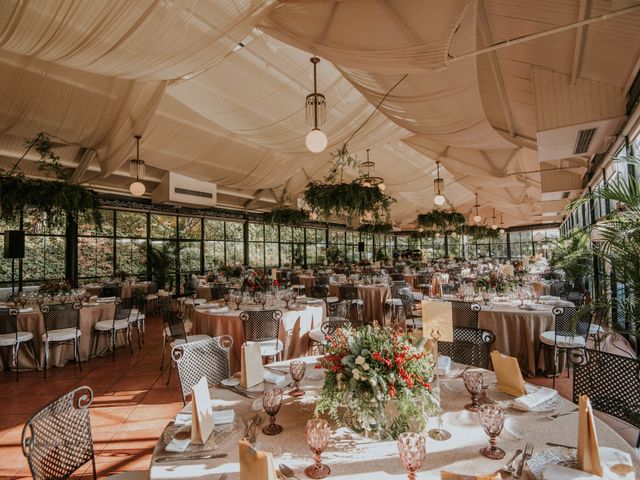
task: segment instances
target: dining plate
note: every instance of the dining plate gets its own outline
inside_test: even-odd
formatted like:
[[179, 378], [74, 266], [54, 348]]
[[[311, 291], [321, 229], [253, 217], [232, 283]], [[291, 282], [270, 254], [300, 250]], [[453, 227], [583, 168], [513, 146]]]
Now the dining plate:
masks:
[[576, 450], [562, 447], [552, 447], [547, 449], [534, 453], [527, 463], [528, 469], [532, 477], [539, 480], [543, 479], [543, 470], [550, 464], [556, 464], [571, 468], [577, 468], [576, 454]]
[[221, 380], [222, 384], [229, 387], [238, 386], [240, 383], [240, 379], [236, 377], [232, 377]]
[[559, 407], [561, 402], [560, 395], [556, 395], [545, 402], [533, 408], [524, 408], [516, 404], [512, 401], [510, 406], [514, 409], [527, 412], [538, 413], [545, 413], [553, 411]]

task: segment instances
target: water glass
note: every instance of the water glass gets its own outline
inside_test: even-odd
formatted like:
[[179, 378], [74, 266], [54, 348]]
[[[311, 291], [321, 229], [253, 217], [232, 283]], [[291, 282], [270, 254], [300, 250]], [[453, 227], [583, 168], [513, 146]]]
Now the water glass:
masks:
[[502, 431], [504, 424], [504, 411], [498, 406], [490, 404], [485, 404], [478, 407], [478, 411], [480, 422], [485, 432], [490, 438], [490, 445], [481, 449], [480, 453], [484, 456], [491, 459], [502, 459], [505, 455], [505, 451], [496, 446], [496, 438]]
[[418, 433], [412, 432], [404, 432], [398, 437], [397, 444], [400, 457], [408, 474], [409, 480], [415, 480], [417, 471], [422, 467], [426, 453], [426, 442], [424, 436]]
[[305, 474], [309, 477], [315, 479], [321, 479], [327, 477], [330, 473], [330, 468], [326, 465], [321, 463], [321, 454], [327, 447], [331, 431], [329, 424], [325, 419], [313, 419], [307, 421], [305, 428], [305, 435], [309, 448], [314, 455], [314, 464], [309, 466], [305, 470]]
[[306, 362], [299, 360], [293, 360], [290, 364], [290, 374], [294, 382], [293, 389], [289, 394], [290, 396], [297, 397], [303, 396], [305, 392], [300, 387], [300, 382], [303, 378], [305, 374], [306, 370]]
[[477, 412], [480, 405], [479, 399], [478, 398], [483, 386], [483, 377], [482, 372], [475, 370], [467, 370], [462, 374], [465, 387], [471, 395], [472, 402], [464, 406], [466, 409], [473, 412]]
[[281, 425], [276, 424], [276, 416], [281, 406], [283, 394], [283, 390], [279, 388], [273, 388], [264, 392], [262, 398], [263, 408], [266, 414], [269, 415], [269, 424], [264, 427], [262, 431], [267, 435], [276, 435], [282, 432], [283, 428]]

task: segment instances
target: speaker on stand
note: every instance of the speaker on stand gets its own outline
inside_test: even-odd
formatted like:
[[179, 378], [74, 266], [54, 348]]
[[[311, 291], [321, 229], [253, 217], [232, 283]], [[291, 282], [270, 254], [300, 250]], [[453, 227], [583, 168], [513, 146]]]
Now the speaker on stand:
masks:
[[4, 258], [8, 258], [12, 259], [12, 272], [11, 276], [12, 290], [12, 295], [15, 295], [15, 259], [22, 259], [25, 255], [25, 234], [23, 230], [9, 230], [4, 232], [4, 249], [3, 254]]

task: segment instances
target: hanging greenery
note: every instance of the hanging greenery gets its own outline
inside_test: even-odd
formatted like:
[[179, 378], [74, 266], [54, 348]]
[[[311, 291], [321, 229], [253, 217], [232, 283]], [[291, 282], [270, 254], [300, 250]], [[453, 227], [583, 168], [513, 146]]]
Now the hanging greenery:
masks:
[[454, 210], [445, 210], [435, 209], [427, 213], [418, 215], [417, 220], [417, 224], [426, 230], [437, 231], [455, 231], [461, 228], [466, 222], [465, 216], [461, 213]]
[[264, 214], [263, 219], [265, 223], [274, 224], [279, 224], [293, 226], [299, 226], [309, 221], [309, 213], [301, 209], [297, 209], [286, 207], [276, 207], [271, 211]]
[[499, 230], [495, 229], [482, 225], [473, 224], [471, 225], [463, 225], [458, 231], [458, 233], [462, 234], [478, 239], [484, 238], [495, 239], [499, 238], [500, 235]]
[[334, 215], [361, 216], [368, 212], [373, 212], [374, 219], [379, 219], [379, 211], [387, 212], [395, 199], [385, 194], [376, 186], [364, 186], [354, 181], [350, 183], [328, 184], [316, 182], [309, 182], [304, 193], [304, 199], [312, 210], [319, 212], [325, 216]]
[[[97, 224], [101, 225], [100, 205], [96, 193], [80, 185], [69, 183], [67, 175], [59, 161], [59, 156], [52, 151], [53, 144], [45, 133], [39, 133], [36, 137], [25, 142], [26, 151], [16, 162], [9, 171], [0, 170], [0, 218], [7, 220], [18, 218], [21, 212], [26, 209], [41, 215], [48, 221], [55, 221], [67, 214], [74, 214], [88, 212], [92, 214]], [[56, 180], [36, 180], [26, 178], [19, 165], [31, 149], [35, 149], [40, 156], [39, 165], [39, 170], [48, 174], [53, 174]]]
[[362, 233], [377, 234], [383, 234], [391, 232], [393, 228], [392, 224], [388, 223], [379, 223], [375, 224], [362, 224], [357, 230]]

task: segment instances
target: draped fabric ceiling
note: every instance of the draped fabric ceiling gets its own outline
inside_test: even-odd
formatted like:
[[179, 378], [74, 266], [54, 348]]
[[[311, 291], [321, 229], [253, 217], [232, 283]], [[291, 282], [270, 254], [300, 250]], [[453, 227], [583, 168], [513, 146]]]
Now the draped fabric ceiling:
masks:
[[[234, 192], [243, 200], [236, 205], [265, 209], [284, 188], [297, 197], [310, 179], [320, 179], [328, 171], [334, 151], [348, 141], [348, 150], [364, 160], [364, 150], [370, 147], [376, 175], [384, 177], [387, 189], [398, 201], [391, 212], [395, 223], [410, 226], [417, 214], [431, 209], [435, 160], [442, 162], [448, 200], [461, 212], [468, 213], [478, 192], [483, 216], [490, 216], [494, 208], [507, 225], [559, 220], [561, 205], [546, 208], [545, 186], [540, 171], [553, 168], [581, 178], [589, 158], [578, 157], [538, 160], [536, 109], [532, 70], [543, 69], [612, 86], [624, 97], [624, 88], [636, 73], [640, 47], [640, 15], [637, 11], [608, 20], [457, 61], [453, 58], [503, 40], [537, 32], [612, 11], [610, 0], [572, 0], [532, 2], [525, 0], [289, 0], [110, 0], [102, 3], [91, 0], [5, 0], [0, 3], [0, 157], [3, 167], [23, 154], [22, 141], [42, 131], [68, 145], [60, 156], [67, 167], [77, 169], [75, 180], [101, 188], [128, 188], [127, 160], [133, 156], [134, 134], [142, 134], [141, 155], [149, 167], [148, 189], [168, 170], [217, 183], [221, 191]], [[310, 154], [304, 146], [305, 124], [304, 99], [312, 87], [311, 53], [322, 57], [318, 72], [319, 91], [326, 95], [328, 148], [321, 154]], [[264, 196], [264, 201], [251, 202], [252, 195]]]

